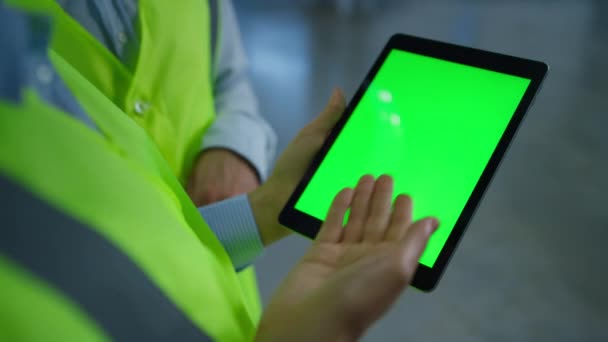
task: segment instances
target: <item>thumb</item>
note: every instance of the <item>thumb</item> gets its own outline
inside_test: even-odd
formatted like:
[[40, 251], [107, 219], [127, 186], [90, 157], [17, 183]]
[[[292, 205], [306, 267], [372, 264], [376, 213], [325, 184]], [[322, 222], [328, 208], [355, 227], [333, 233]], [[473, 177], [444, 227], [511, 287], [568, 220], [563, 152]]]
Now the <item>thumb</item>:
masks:
[[312, 123], [315, 129], [320, 129], [325, 131], [329, 131], [336, 123], [339, 119], [343, 113], [345, 109], [345, 99], [343, 93], [339, 88], [334, 89], [330, 98], [325, 108], [317, 117]]

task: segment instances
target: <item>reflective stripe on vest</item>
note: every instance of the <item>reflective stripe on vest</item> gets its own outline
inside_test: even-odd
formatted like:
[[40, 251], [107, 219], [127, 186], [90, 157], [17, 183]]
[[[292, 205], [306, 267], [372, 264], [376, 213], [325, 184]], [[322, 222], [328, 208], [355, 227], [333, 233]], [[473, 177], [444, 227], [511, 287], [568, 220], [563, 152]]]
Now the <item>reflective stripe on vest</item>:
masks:
[[31, 92], [26, 92], [23, 105], [0, 103], [0, 170], [43, 200], [67, 215], [90, 227], [129, 257], [186, 317], [215, 340], [224, 341], [250, 340], [254, 334], [257, 317], [252, 316], [245, 304], [243, 294], [230, 260], [218, 240], [205, 223], [147, 134], [57, 54], [50, 54], [53, 64], [103, 134], [98, 134], [74, 118], [43, 103]]
[[[52, 0], [7, 0], [16, 6], [39, 10], [53, 17], [55, 26], [52, 41], [52, 49], [83, 76], [111, 101], [146, 131], [152, 138], [173, 172], [183, 184], [202, 143], [202, 136], [215, 117], [214, 106], [210, 47], [214, 38], [213, 27], [221, 24], [217, 18], [222, 9], [219, 1], [191, 0], [170, 1], [162, 0], [139, 0], [140, 47], [135, 70], [130, 70]], [[256, 322], [262, 312], [253, 266], [238, 273], [248, 311]], [[77, 85], [72, 85], [72, 91], [78, 92]], [[83, 98], [78, 99], [85, 106]]]
[[[0, 253], [57, 289], [76, 303], [114, 340], [125, 341], [209, 341], [211, 340], [186, 317], [175, 306], [127, 256], [90, 228], [59, 212], [38, 199], [0, 174]], [[48, 332], [42, 336], [47, 340], [54, 338]], [[70, 336], [69, 331], [58, 332], [66, 337]], [[56, 327], [61, 330], [66, 327]]]

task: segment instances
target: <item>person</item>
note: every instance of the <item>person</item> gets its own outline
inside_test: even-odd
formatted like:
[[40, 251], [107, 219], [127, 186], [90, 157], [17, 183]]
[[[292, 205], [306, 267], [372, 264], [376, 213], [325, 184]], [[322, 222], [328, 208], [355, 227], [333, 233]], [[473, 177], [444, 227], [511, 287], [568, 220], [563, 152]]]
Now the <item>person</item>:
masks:
[[[248, 293], [250, 310], [260, 312], [259, 297], [252, 263], [276, 237], [288, 234], [285, 230], [259, 232], [248, 206], [245, 194], [254, 190], [266, 179], [276, 146], [276, 137], [271, 127], [258, 112], [256, 100], [247, 76], [247, 61], [242, 47], [238, 25], [231, 1], [211, 1], [188, 0], [177, 3], [160, 0], [135, 1], [65, 0], [37, 0], [32, 3], [52, 16], [57, 28], [53, 34], [51, 49], [70, 64], [94, 86], [149, 134], [196, 206], [206, 206], [228, 198], [233, 198], [214, 207], [201, 207], [200, 211], [227, 251], [234, 266], [238, 270], [242, 288]], [[234, 224], [212, 224], [214, 220], [224, 220], [229, 216]]]
[[[411, 279], [429, 236], [439, 223], [431, 217], [411, 223], [411, 200], [400, 195], [391, 210], [392, 180], [386, 175], [377, 180], [364, 175], [355, 190], [347, 189], [337, 195], [317, 240], [284, 282], [257, 325], [228, 254], [183, 189], [171, 167], [149, 135], [67, 61], [48, 48], [50, 24], [39, 16], [28, 16], [0, 5], [0, 138], [0, 221], [0, 276], [1, 282], [0, 331], [1, 340], [217, 340], [234, 341], [355, 339], [387, 310]], [[278, 213], [345, 106], [342, 97], [336, 92], [325, 110], [298, 134], [282, 155], [267, 182], [246, 196], [256, 224], [279, 232]], [[347, 225], [342, 227], [345, 211], [352, 210]]]
[[[126, 112], [139, 110], [138, 117], [149, 117], [156, 108], [155, 102], [165, 101], [165, 112], [158, 115], [173, 115], [170, 120], [189, 115], [190, 123], [200, 126], [189, 129], [203, 131], [202, 137], [197, 137], [193, 171], [187, 169], [192, 155], [176, 161], [176, 152], [164, 147], [163, 136], [148, 123], [142, 125], [159, 145], [161, 150], [183, 182], [196, 205], [200, 206], [252, 191], [265, 178], [276, 147], [276, 137], [272, 129], [259, 113], [255, 96], [247, 76], [247, 60], [243, 49], [238, 25], [231, 1], [183, 1], [180, 6], [159, 4], [152, 0], [146, 1], [55, 0], [56, 4], [50, 4], [56, 21], [72, 23], [69, 52], [58, 45], [55, 50], [82, 71], [85, 76]], [[137, 73], [150, 73], [148, 81], [163, 83], [163, 89], [152, 91], [130, 107], [128, 103], [120, 103], [120, 99], [129, 95], [124, 93], [138, 81]], [[133, 79], [120, 79], [122, 86], [106, 87], [99, 79], [118, 72], [114, 67], [133, 74]], [[83, 71], [89, 66], [96, 66], [101, 54], [116, 64], [112, 68]], [[179, 76], [191, 91], [186, 91], [171, 81]], [[94, 45], [93, 49], [72, 53], [80, 45]], [[195, 103], [188, 97], [195, 95], [204, 99], [205, 105]], [[154, 69], [145, 63], [162, 63], [165, 70]], [[167, 98], [175, 91], [181, 94], [178, 102]], [[150, 52], [162, 52], [162, 56], [150, 56]], [[83, 44], [75, 35], [88, 38]], [[195, 113], [172, 113], [179, 111], [190, 111]], [[80, 64], [75, 61], [76, 57], [82, 57]], [[56, 34], [63, 40], [63, 31]], [[198, 69], [208, 69], [199, 73], [193, 71]], [[205, 77], [205, 83], [196, 77]], [[155, 12], [161, 15], [150, 18]], [[155, 57], [160, 61], [150, 61]], [[179, 102], [187, 102], [191, 107]]]

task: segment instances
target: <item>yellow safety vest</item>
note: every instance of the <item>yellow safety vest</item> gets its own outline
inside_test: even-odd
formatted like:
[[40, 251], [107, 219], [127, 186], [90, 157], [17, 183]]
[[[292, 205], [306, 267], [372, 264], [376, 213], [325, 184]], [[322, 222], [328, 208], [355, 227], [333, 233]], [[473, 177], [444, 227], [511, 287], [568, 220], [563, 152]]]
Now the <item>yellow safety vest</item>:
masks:
[[[139, 9], [140, 47], [134, 70], [130, 70], [78, 23], [66, 13], [53, 0], [14, 0], [19, 6], [42, 11], [54, 18], [54, 31], [51, 45], [53, 50], [66, 61], [136, 123], [146, 130], [177, 177], [183, 183], [200, 148], [204, 133], [215, 117], [214, 106], [211, 46], [212, 24], [209, 1], [195, 0], [168, 1], [164, 0], [142, 0], [138, 1]], [[259, 318], [261, 308], [254, 267], [252, 266], [238, 273], [248, 307], [252, 314]]]
[[[237, 275], [223, 247], [205, 223], [150, 137], [58, 54], [51, 53], [51, 60], [101, 132], [96, 132], [76, 119], [46, 104], [30, 91], [22, 104], [0, 103], [0, 171], [64, 213], [84, 223], [127, 255], [194, 325], [216, 341], [247, 341], [254, 336], [257, 317], [247, 308]], [[68, 297], [0, 255], [0, 279], [3, 285], [0, 297], [3, 304], [0, 308], [1, 336], [39, 340], [102, 340], [108, 337], [100, 326]], [[130, 298], [117, 298], [128, 303]]]

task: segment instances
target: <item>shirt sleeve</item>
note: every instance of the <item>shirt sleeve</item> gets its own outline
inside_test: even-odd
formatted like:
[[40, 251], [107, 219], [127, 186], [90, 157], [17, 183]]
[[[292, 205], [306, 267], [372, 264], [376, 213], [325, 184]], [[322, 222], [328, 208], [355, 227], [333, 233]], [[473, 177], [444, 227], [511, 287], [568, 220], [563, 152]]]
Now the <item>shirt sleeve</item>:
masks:
[[236, 270], [238, 271], [250, 265], [263, 252], [264, 248], [249, 202], [247, 195], [241, 195], [232, 198], [199, 208], [200, 213], [210, 228], [218, 238], [227, 252]]
[[224, 148], [232, 151], [244, 158], [255, 168], [261, 181], [265, 179], [268, 175], [270, 163], [275, 153], [277, 137], [275, 133], [271, 127], [259, 113], [258, 104], [247, 74], [247, 60], [242, 43], [235, 13], [231, 1], [219, 1], [219, 11], [217, 49], [217, 54], [214, 59], [214, 92], [216, 119], [205, 134], [202, 145], [203, 150], [211, 148]]

